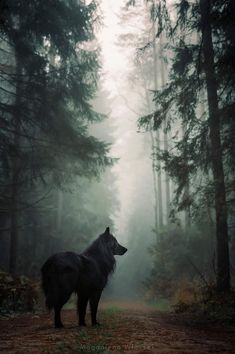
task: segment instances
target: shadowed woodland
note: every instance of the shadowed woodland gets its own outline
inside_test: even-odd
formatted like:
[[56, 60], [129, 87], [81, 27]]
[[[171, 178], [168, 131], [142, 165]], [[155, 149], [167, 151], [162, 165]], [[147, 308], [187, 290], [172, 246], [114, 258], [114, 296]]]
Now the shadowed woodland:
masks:
[[[9, 353], [75, 353], [86, 352], [107, 353], [111, 352], [162, 353], [232, 353], [235, 342], [235, 103], [235, 4], [233, 0], [54, 0], [8, 1], [0, 0], [0, 319], [1, 337], [0, 352]], [[47, 313], [41, 286], [41, 267], [49, 257], [59, 252], [69, 251], [81, 254], [108, 226], [116, 239], [129, 251], [122, 257], [115, 256], [116, 268], [105, 289], [98, 312], [102, 325], [98, 328], [77, 328], [75, 300], [72, 296], [62, 312], [65, 328], [57, 331], [52, 328], [52, 314]], [[21, 341], [22, 335], [26, 336], [24, 346]]]

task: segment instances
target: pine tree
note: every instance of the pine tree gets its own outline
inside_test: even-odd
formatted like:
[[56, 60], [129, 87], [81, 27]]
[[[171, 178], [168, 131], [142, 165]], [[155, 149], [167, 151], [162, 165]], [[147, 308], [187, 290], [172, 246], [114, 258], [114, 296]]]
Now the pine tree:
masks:
[[[159, 26], [159, 35], [164, 28], [167, 33], [172, 45], [172, 64], [168, 82], [165, 88], [156, 92], [155, 99], [157, 109], [153, 114], [140, 118], [140, 124], [148, 126], [153, 119], [155, 129], [159, 129], [164, 122], [166, 114], [170, 113], [171, 120], [167, 122], [169, 126], [176, 127], [180, 124], [185, 130], [182, 138], [175, 136], [174, 143], [174, 149], [170, 152], [160, 152], [159, 157], [164, 161], [165, 167], [177, 185], [175, 202], [178, 210], [182, 210], [190, 207], [195, 216], [200, 215], [202, 207], [208, 208], [208, 205], [215, 210], [217, 265], [217, 277], [216, 282], [218, 291], [230, 291], [230, 283], [228, 227], [228, 212], [232, 213], [229, 198], [233, 190], [234, 172], [234, 87], [235, 80], [234, 61], [235, 50], [234, 23], [235, 6], [231, 0], [203, 0], [191, 2], [185, 0], [179, 0], [176, 7], [176, 22], [172, 24], [165, 1], [159, 1], [156, 14]], [[190, 181], [190, 194], [185, 200], [185, 188]], [[199, 106], [206, 107], [202, 115]], [[201, 38], [198, 44], [197, 37]]]
[[18, 229], [21, 210], [25, 204], [28, 191], [37, 183], [42, 183], [49, 186], [58, 186], [74, 176], [94, 176], [112, 162], [108, 155], [109, 146], [90, 135], [88, 128], [90, 123], [101, 120], [102, 116], [93, 110], [90, 102], [96, 91], [99, 66], [97, 56], [97, 50], [92, 50], [90, 43], [94, 38], [93, 27], [96, 9], [94, 1], [88, 5], [74, 0], [66, 1], [49, 1], [35, 0], [30, 2], [9, 0], [1, 2], [0, 45], [1, 58], [0, 73], [1, 77], [0, 92], [0, 113], [1, 131], [0, 135], [1, 151], [1, 204], [5, 214], [5, 219], [10, 219], [11, 239], [10, 269], [12, 273], [16, 271]]

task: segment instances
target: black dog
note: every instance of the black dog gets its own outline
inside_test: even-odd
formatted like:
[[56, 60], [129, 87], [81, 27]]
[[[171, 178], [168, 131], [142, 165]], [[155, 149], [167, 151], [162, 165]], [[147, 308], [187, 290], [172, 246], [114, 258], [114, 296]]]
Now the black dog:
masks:
[[99, 236], [82, 254], [77, 254], [73, 252], [65, 252], [55, 254], [46, 261], [41, 270], [42, 274], [42, 285], [46, 298], [46, 305], [49, 309], [54, 308], [54, 319], [55, 327], [64, 327], [61, 321], [60, 312], [62, 307], [70, 298], [72, 292], [76, 292], [78, 296], [77, 306], [78, 304], [79, 325], [84, 327], [86, 311], [88, 300], [90, 304], [92, 325], [97, 325], [96, 316], [99, 301], [103, 290], [107, 283], [108, 277], [114, 270], [115, 266], [115, 260], [114, 255], [122, 255], [128, 250], [119, 244], [113, 235], [111, 235], [108, 227], [104, 233]]

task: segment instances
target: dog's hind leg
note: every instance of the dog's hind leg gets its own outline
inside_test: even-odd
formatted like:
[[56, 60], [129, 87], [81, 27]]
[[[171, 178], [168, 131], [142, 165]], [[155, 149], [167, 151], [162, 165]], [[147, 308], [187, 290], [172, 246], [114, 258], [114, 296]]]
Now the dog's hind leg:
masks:
[[60, 315], [61, 309], [63, 305], [57, 305], [55, 306], [54, 307], [54, 320], [55, 328], [62, 328], [64, 327], [61, 321], [61, 317]]
[[95, 291], [90, 298], [89, 302], [90, 302], [91, 316], [92, 326], [99, 325], [99, 324], [96, 319], [96, 317], [98, 306], [102, 291]]
[[64, 327], [61, 320], [61, 310], [64, 304], [69, 300], [71, 293], [61, 293], [57, 301], [54, 306], [54, 320], [55, 328], [60, 328]]
[[60, 328], [64, 327], [62, 323], [60, 313], [63, 306], [69, 299], [71, 295], [71, 292], [63, 292], [62, 294], [62, 288], [60, 293], [57, 299], [57, 301], [54, 306], [54, 320], [55, 326], [56, 328]]
[[77, 306], [77, 310], [79, 318], [79, 326], [86, 326], [85, 319], [86, 311], [88, 300], [88, 295], [87, 295], [83, 293], [79, 293], [78, 295]]

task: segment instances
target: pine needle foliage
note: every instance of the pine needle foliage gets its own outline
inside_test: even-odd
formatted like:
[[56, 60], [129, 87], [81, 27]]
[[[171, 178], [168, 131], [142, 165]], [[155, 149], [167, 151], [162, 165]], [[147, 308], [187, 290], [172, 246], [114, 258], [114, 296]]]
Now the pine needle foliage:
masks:
[[94, 1], [88, 5], [74, 0], [46, 1], [38, 0], [28, 1], [1, 1], [2, 9], [0, 35], [1, 60], [0, 73], [2, 80], [0, 87], [1, 150], [3, 171], [11, 170], [12, 154], [17, 158], [21, 172], [27, 180], [32, 182], [39, 178], [50, 183], [57, 183], [67, 177], [75, 175], [93, 176], [98, 175], [99, 171], [112, 163], [112, 159], [108, 158], [109, 145], [89, 135], [89, 124], [102, 120], [104, 116], [94, 111], [91, 102], [96, 92], [99, 66], [98, 59], [98, 52], [94, 40], [94, 24], [96, 13], [96, 6]]
[[[207, 105], [205, 71], [205, 62], [202, 51], [202, 28], [199, 1], [191, 1], [184, 0], [175, 2], [173, 11], [176, 15], [176, 20], [172, 22], [166, 1], [156, 1], [155, 16], [160, 33], [164, 31], [168, 41], [165, 51], [165, 57], [171, 53], [169, 63], [171, 67], [167, 84], [160, 90], [154, 93], [155, 110], [150, 114], [139, 119], [140, 128], [157, 130], [163, 127], [164, 120], [166, 123], [166, 129], [173, 132], [171, 150], [167, 152], [160, 150], [156, 152], [158, 158], [164, 162], [164, 167], [176, 184], [176, 192], [175, 207], [182, 210], [190, 206], [196, 211], [201, 205], [202, 200], [206, 201], [203, 195], [208, 197], [206, 206], [214, 207], [213, 200], [213, 182], [211, 176], [211, 156], [213, 149], [209, 135], [209, 118]], [[226, 187], [229, 207], [234, 207], [229, 202], [231, 194], [234, 190], [235, 147], [234, 104], [235, 72], [234, 68], [235, 58], [235, 27], [233, 19], [235, 11], [233, 2], [228, 0], [220, 1], [212, 0], [210, 18], [212, 28], [216, 79], [218, 89], [220, 124]], [[193, 187], [189, 198], [185, 200], [184, 188], [190, 179]], [[161, 10], [168, 14], [166, 24], [162, 22]], [[181, 137], [179, 133], [180, 127], [184, 127], [184, 133]]]

